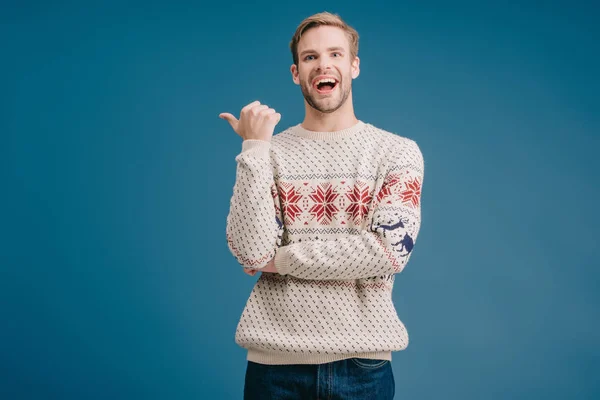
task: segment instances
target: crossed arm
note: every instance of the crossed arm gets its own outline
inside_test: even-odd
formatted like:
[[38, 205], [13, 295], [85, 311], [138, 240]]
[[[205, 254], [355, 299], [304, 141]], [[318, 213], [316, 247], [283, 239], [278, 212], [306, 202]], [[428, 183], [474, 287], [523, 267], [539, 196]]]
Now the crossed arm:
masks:
[[403, 270], [411, 255], [420, 227], [421, 218], [420, 201], [424, 169], [423, 157], [416, 143], [409, 140], [406, 145], [397, 152], [388, 169], [382, 186], [372, 199], [376, 203], [367, 228], [356, 235], [341, 235], [332, 240], [296, 243], [281, 247], [278, 239], [284, 229], [276, 212], [273, 201], [275, 197], [274, 186], [267, 145], [247, 143], [238, 157], [238, 173], [227, 224], [228, 242], [230, 249], [247, 274], [254, 275], [259, 271], [293, 276], [304, 279], [356, 279], [398, 273]]

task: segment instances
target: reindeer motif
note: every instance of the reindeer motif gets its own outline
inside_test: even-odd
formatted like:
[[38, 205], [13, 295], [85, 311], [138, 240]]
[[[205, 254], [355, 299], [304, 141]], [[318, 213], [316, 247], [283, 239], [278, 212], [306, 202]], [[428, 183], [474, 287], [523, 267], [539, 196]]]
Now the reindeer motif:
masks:
[[[389, 234], [396, 236], [399, 234], [395, 232], [398, 228], [404, 230], [405, 226], [404, 223], [408, 221], [400, 219], [399, 221], [392, 225], [386, 224], [372, 225], [372, 230], [376, 232], [382, 232], [384, 239]], [[408, 255], [412, 250], [414, 245], [414, 241], [405, 231], [404, 234], [398, 242], [390, 244], [400, 253], [400, 256], [404, 257]]]
[[277, 225], [278, 229], [277, 240], [276, 242], [278, 246], [281, 246], [282, 244], [283, 235], [284, 231], [284, 225], [281, 220], [278, 216], [275, 216], [275, 218]]

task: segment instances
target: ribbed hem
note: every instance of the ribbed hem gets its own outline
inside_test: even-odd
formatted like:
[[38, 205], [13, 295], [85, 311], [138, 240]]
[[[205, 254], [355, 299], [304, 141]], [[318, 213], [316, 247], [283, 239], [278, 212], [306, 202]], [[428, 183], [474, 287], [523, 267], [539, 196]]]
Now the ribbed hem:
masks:
[[242, 153], [247, 154], [245, 153], [250, 153], [263, 156], [268, 156], [271, 146], [271, 142], [262, 140], [252, 139], [247, 139], [242, 142]]
[[381, 352], [348, 353], [344, 354], [307, 354], [271, 353], [256, 349], [248, 349], [247, 360], [261, 364], [276, 365], [303, 364], [321, 364], [351, 358], [364, 358], [380, 360], [392, 360], [392, 356], [391, 351]]
[[366, 123], [360, 120], [356, 124], [348, 128], [336, 131], [326, 132], [311, 131], [306, 129], [300, 124], [296, 125], [292, 127], [290, 132], [294, 135], [307, 139], [316, 140], [338, 140], [338, 139], [351, 137], [361, 131], [366, 125]]
[[277, 248], [274, 260], [274, 265], [277, 272], [281, 275], [286, 275], [290, 272], [291, 268], [291, 261], [287, 254], [286, 250], [284, 245], [284, 247]]

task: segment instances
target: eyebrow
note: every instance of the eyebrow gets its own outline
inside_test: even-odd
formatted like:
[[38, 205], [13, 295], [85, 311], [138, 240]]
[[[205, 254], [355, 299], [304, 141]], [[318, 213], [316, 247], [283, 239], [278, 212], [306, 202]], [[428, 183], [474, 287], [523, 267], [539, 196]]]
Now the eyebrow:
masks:
[[[327, 50], [328, 52], [333, 51], [340, 51], [344, 52], [346, 50], [342, 47], [329, 47]], [[316, 53], [316, 51], [311, 49], [308, 49], [301, 52], [300, 55], [301, 56], [307, 53]]]

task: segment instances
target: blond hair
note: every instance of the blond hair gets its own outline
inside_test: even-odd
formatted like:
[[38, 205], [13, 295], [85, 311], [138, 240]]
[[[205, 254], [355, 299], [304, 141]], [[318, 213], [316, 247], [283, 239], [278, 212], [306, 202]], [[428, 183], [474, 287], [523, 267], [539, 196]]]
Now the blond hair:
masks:
[[358, 48], [359, 36], [357, 31], [346, 23], [338, 14], [334, 14], [327, 12], [321, 12], [308, 17], [302, 21], [296, 30], [290, 43], [290, 51], [291, 49], [294, 64], [298, 67], [298, 53], [297, 55], [298, 44], [303, 34], [311, 28], [321, 26], [332, 26], [340, 28], [346, 33], [350, 47], [349, 51], [350, 51], [351, 60], [354, 60], [358, 53]]

